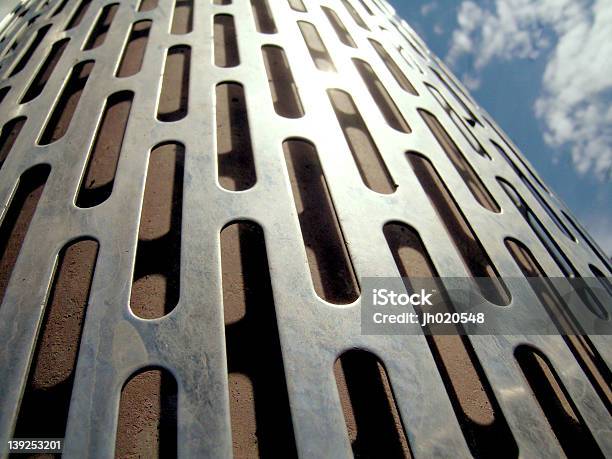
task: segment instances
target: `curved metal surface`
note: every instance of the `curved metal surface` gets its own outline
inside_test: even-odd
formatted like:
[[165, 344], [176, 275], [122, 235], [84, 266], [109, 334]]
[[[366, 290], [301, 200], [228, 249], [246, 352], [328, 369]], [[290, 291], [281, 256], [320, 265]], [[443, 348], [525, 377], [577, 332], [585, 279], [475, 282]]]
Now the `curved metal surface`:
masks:
[[[418, 231], [440, 276], [470, 276], [404, 154], [417, 150], [432, 162], [502, 278], [523, 276], [504, 244], [506, 237], [522, 241], [549, 276], [564, 276], [557, 262], [496, 179], [501, 177], [515, 188], [579, 276], [593, 276], [589, 264], [610, 275], [603, 253], [594, 251], [579, 233], [569, 239], [532, 192], [533, 188], [573, 234], [576, 223], [565, 218], [571, 211], [539, 184], [530, 166], [486, 113], [471, 100], [409, 26], [383, 0], [348, 0], [367, 27], [358, 25], [341, 0], [304, 0], [305, 12], [296, 11], [284, 0], [268, 0], [278, 33], [258, 33], [250, 3], [236, 0], [227, 6], [195, 1], [192, 32], [181, 35], [170, 34], [174, 0], [159, 0], [158, 8], [139, 13], [137, 0], [121, 1], [103, 46], [82, 50], [102, 8], [113, 0], [92, 0], [78, 27], [64, 30], [80, 2], [69, 0], [60, 14], [52, 16], [61, 1], [33, 2], [27, 13], [5, 26], [0, 47], [1, 88], [11, 86], [0, 107], [0, 126], [21, 115], [28, 118], [0, 172], [0, 207], [5, 215], [22, 173], [37, 164], [50, 164], [51, 172], [18, 259], [0, 309], [0, 452], [11, 438], [58, 254], [69, 241], [89, 235], [100, 245], [80, 349], [66, 433], [65, 457], [113, 457], [120, 391], [129, 375], [147, 365], [168, 368], [178, 383], [178, 455], [184, 457], [229, 457], [232, 453], [222, 301], [219, 235], [224, 225], [237, 220], [253, 220], [264, 229], [297, 452], [304, 457], [351, 457], [351, 452], [332, 368], [337, 356], [354, 346], [372, 351], [385, 363], [409, 444], [415, 457], [463, 457], [471, 455], [424, 336], [363, 336], [360, 332], [359, 300], [342, 308], [319, 299], [314, 290], [282, 149], [284, 139], [303, 138], [315, 145], [357, 278], [399, 275], [382, 230], [384, 223], [400, 220]], [[612, 456], [609, 414], [561, 336], [475, 336], [469, 338], [508, 423], [522, 457], [559, 457], [562, 453], [527, 385], [513, 354], [517, 345], [527, 342], [549, 358], [603, 453]], [[155, 145], [176, 140], [185, 146], [179, 303], [169, 315], [153, 320], [139, 319], [128, 308], [149, 153]], [[217, 84], [228, 81], [239, 82], [244, 88], [258, 182], [250, 189], [236, 193], [218, 185], [214, 91]], [[135, 93], [110, 198], [96, 207], [80, 208], [74, 205], [106, 98], [121, 89]], [[397, 188], [390, 194], [379, 194], [365, 187], [328, 98], [328, 89], [341, 89], [351, 95]], [[181, 120], [163, 123], [155, 118], [167, 50], [179, 44], [192, 47], [187, 115]], [[69, 128], [62, 138], [45, 146], [37, 142], [73, 66], [88, 59], [95, 62]], [[276, 114], [262, 55], [262, 45], [283, 47], [305, 114], [293, 120]], [[481, 206], [416, 110], [423, 109], [436, 116], [501, 209], [498, 214]], [[141, 70], [133, 76], [117, 79], [115, 72], [133, 23], [146, 19], [153, 21]], [[234, 16], [240, 65], [224, 68], [214, 66], [213, 16], [220, 13]], [[389, 125], [352, 60], [361, 59], [370, 65], [412, 132], [401, 132]], [[54, 43], [65, 38], [71, 39], [41, 94], [27, 103], [19, 102]], [[308, 21], [315, 26], [337, 71], [317, 70], [296, 21]], [[378, 40], [419, 95], [402, 89], [369, 40]], [[10, 73], [40, 28], [51, 27], [20, 73]], [[356, 46], [344, 45], [320, 5], [336, 12]], [[512, 307], [526, 303], [541, 308], [533, 292], [511, 291]], [[611, 349], [609, 336], [591, 338], [609, 366]], [[426, 85], [436, 87], [444, 100], [440, 103]], [[506, 161], [492, 141], [503, 147], [513, 163]]]

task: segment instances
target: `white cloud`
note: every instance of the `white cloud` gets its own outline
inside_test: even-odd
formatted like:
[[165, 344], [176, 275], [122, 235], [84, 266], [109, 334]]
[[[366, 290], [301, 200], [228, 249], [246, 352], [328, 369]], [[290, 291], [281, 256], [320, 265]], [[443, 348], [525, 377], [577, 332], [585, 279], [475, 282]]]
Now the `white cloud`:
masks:
[[435, 34], [437, 35], [441, 35], [444, 34], [444, 28], [441, 24], [437, 23], [439, 24], [435, 24], [434, 29], [433, 29]]
[[582, 174], [593, 172], [600, 180], [608, 180], [612, 172], [612, 0], [496, 0], [488, 6], [481, 6], [470, 0], [464, 0], [458, 10], [458, 28], [452, 34], [452, 45], [446, 59], [454, 66], [461, 58], [469, 57], [472, 69], [463, 75], [463, 81], [473, 89], [479, 86], [479, 72], [493, 60], [534, 59], [546, 54], [546, 66], [542, 79], [542, 92], [534, 104], [535, 115], [544, 123], [544, 141], [559, 151], [568, 151], [576, 170]]
[[461, 78], [463, 83], [470, 91], [474, 91], [480, 87], [481, 81], [479, 78], [467, 73], [463, 74]]
[[422, 16], [426, 16], [428, 15], [438, 7], [436, 6], [438, 6], [436, 1], [432, 1], [421, 6], [420, 11]]

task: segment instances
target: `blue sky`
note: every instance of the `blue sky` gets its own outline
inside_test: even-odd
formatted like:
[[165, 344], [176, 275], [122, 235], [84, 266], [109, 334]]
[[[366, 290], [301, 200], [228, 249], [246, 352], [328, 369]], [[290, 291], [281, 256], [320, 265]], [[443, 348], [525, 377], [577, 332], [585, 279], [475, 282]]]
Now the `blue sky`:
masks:
[[518, 146], [557, 196], [566, 203], [608, 255], [612, 253], [612, 0], [389, 0], [399, 14], [415, 29], [434, 53], [444, 60], [464, 83], [481, 106], [485, 108]]

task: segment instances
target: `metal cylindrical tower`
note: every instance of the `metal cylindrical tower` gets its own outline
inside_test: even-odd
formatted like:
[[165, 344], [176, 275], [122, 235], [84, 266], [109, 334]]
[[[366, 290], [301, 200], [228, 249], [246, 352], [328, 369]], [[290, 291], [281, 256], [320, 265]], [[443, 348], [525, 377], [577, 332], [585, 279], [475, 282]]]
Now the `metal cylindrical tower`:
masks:
[[[111, 456], [253, 457], [274, 454], [308, 457], [387, 456], [443, 457], [490, 456], [556, 457], [578, 453], [612, 455], [610, 428], [610, 337], [581, 335], [582, 323], [560, 305], [553, 287], [513, 289], [504, 278], [597, 277], [610, 295], [608, 259], [501, 130], [407, 24], [382, 0], [25, 0], [2, 24], [0, 41], [0, 454], [6, 454], [10, 438], [64, 438], [64, 457]], [[460, 336], [368, 335], [361, 331], [362, 278], [487, 278], [494, 287], [484, 296], [490, 309], [529, 307], [535, 317], [551, 321], [551, 308], [561, 308], [563, 335]], [[610, 318], [610, 296], [598, 298], [604, 322]]]

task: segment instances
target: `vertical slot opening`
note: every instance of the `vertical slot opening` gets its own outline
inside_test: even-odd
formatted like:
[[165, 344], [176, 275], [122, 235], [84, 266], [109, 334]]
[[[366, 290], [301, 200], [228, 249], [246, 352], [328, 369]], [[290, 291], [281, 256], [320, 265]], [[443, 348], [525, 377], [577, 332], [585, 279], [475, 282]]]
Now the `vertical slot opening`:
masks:
[[62, 0], [54, 11], [51, 17], [54, 17], [62, 12], [66, 5], [68, 1], [69, 0]]
[[155, 147], [150, 154], [140, 221], [135, 267], [130, 299], [130, 306], [133, 313], [142, 319], [153, 319], [162, 317], [171, 312], [179, 302], [180, 292], [180, 260], [184, 170], [185, 164], [185, 150], [183, 145], [178, 143], [165, 143]]
[[[440, 71], [446, 78], [440, 78], [440, 80], [450, 84], [453, 87], [467, 100], [473, 102], [471, 98], [466, 93], [453, 75], [449, 74], [440, 60], [436, 60], [437, 67]], [[438, 76], [441, 73], [436, 72]]]
[[303, 0], [288, 0], [288, 3], [291, 8], [296, 11], [301, 12], [307, 12], [307, 10], [305, 6], [302, 1]]
[[566, 220], [570, 222], [570, 224], [576, 233], [578, 233], [584, 242], [586, 242], [593, 252], [602, 263], [608, 270], [612, 270], [609, 260], [603, 255], [602, 256], [603, 251], [595, 244], [591, 238], [578, 224], [575, 219], [571, 217], [563, 211], [561, 211]]
[[604, 457], [596, 442], [551, 364], [543, 354], [526, 345], [520, 345], [515, 350], [515, 357], [533, 393], [534, 397], [540, 406], [546, 418], [551, 429], [568, 458], [581, 458], [585, 457], [600, 458]]
[[215, 61], [216, 66], [225, 68], [238, 66], [240, 62], [235, 25], [233, 16], [225, 14], [221, 14], [214, 17], [214, 39]]
[[371, 44], [398, 84], [404, 91], [414, 95], [418, 95], [417, 91], [400, 68], [380, 43], [370, 38], [369, 40]]
[[81, 22], [87, 11], [92, 0], [82, 0], [75, 12], [66, 26], [65, 30], [68, 30], [77, 27]]
[[[513, 154], [516, 159], [520, 162], [527, 171], [531, 177], [546, 193], [550, 194], [550, 192], [545, 185], [533, 171], [524, 158], [518, 153], [515, 150], [510, 144], [509, 141], [502, 132], [498, 129], [494, 123], [485, 118], [489, 126], [495, 131], [498, 136], [510, 150]], [[508, 155], [507, 159], [511, 163], [513, 162]], [[505, 155], [505, 151], [502, 150], [502, 154]]]
[[0, 107], [4, 99], [10, 90], [10, 86], [6, 86], [2, 88], [0, 88]]
[[473, 123], [477, 122], [482, 125], [482, 124], [478, 118], [463, 100], [441, 74], [437, 70], [430, 66], [429, 69], [435, 74], [438, 79], [447, 90], [453, 97], [457, 101], [464, 111], [466, 116], [469, 118], [468, 121]]
[[594, 276], [597, 277], [601, 284], [608, 294], [612, 296], [612, 284], [607, 276], [603, 274], [604, 273], [595, 266], [589, 263], [589, 267]]
[[[36, 15], [30, 18], [27, 22], [27, 28], [29, 28], [34, 24], [35, 24], [38, 19], [39, 19], [41, 15], [39, 14]], [[40, 10], [40, 7], [39, 8]]]
[[17, 117], [5, 123], [0, 132], [0, 169], [8, 156], [26, 121], [26, 117]]
[[[403, 36], [406, 41], [411, 47], [425, 62], [429, 59], [425, 56], [428, 52], [414, 34], [411, 33], [404, 25], [402, 20], [398, 21], [392, 18], [391, 23], [398, 33]], [[392, 9], [388, 14], [395, 17], [395, 13]]]
[[373, 11], [371, 9], [364, 0], [359, 0], [359, 1], [362, 6], [366, 11], [369, 15], [374, 15]]
[[277, 33], [277, 29], [275, 24], [274, 19], [267, 0], [251, 0], [251, 4], [255, 22], [256, 28], [258, 32], [268, 34], [272, 34]]
[[335, 11], [329, 8], [322, 6], [322, 9], [327, 17], [332, 27], [335, 31], [340, 41], [344, 44], [351, 47], [356, 48], [356, 45], [350, 34], [338, 16]]
[[359, 14], [356, 10], [348, 0], [341, 0], [344, 6], [355, 22], [358, 26], [368, 31], [370, 30]]
[[14, 436], [18, 438], [64, 438], [77, 359], [92, 279], [98, 251], [98, 242], [88, 239], [68, 244], [60, 253], [58, 265], [40, 329], [27, 383], [21, 404]]
[[569, 308], [546, 274], [528, 248], [523, 244], [515, 239], [507, 238], [505, 242], [506, 247], [526, 278], [537, 297], [561, 332], [564, 340], [608, 410], [612, 410], [612, 392], [610, 385], [612, 374], [605, 362], [597, 350], [592, 344], [590, 338], [584, 334], [576, 324], [574, 317]]
[[378, 358], [369, 352], [353, 349], [342, 354], [336, 361], [334, 365], [334, 373], [351, 445], [355, 457], [374, 457], [407, 458], [414, 457], [411, 453], [385, 368]]
[[70, 125], [74, 114], [78, 106], [79, 101], [94, 65], [93, 61], [85, 61], [74, 66], [69, 78], [64, 87], [57, 103], [48, 121], [39, 141], [39, 145], [47, 145], [56, 141], [63, 137], [67, 131]]
[[46, 25], [38, 30], [34, 39], [22, 56], [11, 72], [9, 78], [15, 75], [25, 68], [30, 59], [35, 52], [46, 35], [51, 26], [52, 25]]
[[493, 304], [504, 306], [510, 304], [510, 295], [504, 282], [499, 276], [486, 251], [472, 230], [460, 209], [430, 160], [415, 152], [407, 152], [407, 158], [414, 172], [457, 250], [465, 266], [473, 278], [490, 278], [490, 282], [476, 282], [483, 297]]
[[117, 432], [115, 447], [115, 457], [139, 457], [148, 458], [177, 457], [177, 413], [178, 391], [176, 380], [168, 370], [161, 368], [147, 368], [135, 373], [122, 388], [120, 401]]
[[177, 121], [185, 117], [188, 112], [189, 86], [190, 81], [191, 47], [181, 45], [171, 47], [168, 51], [164, 71], [157, 114], [157, 119], [163, 122], [170, 122]]
[[315, 290], [319, 297], [331, 303], [342, 305], [354, 302], [359, 296], [359, 286], [346, 245], [315, 147], [304, 140], [287, 140], [283, 144], [286, 163], [310, 270]]
[[122, 91], [109, 96], [106, 102], [100, 125], [95, 138], [92, 150], [88, 158], [85, 175], [81, 183], [76, 200], [76, 206], [83, 208], [93, 207], [100, 204], [111, 196], [113, 186], [124, 137], [133, 99], [133, 93], [129, 91]]
[[6, 56], [11, 55], [16, 50], [20, 43], [20, 39], [21, 39], [23, 34], [23, 30], [21, 30], [17, 35], [10, 47], [4, 54]]
[[30, 222], [34, 215], [39, 200], [43, 192], [50, 170], [49, 165], [38, 165], [29, 169], [21, 175], [17, 188], [0, 227], [0, 304], [4, 297], [10, 278], [28, 230]]
[[274, 107], [277, 114], [284, 117], [291, 118], [298, 118], [303, 117], [304, 113], [297, 86], [296, 85], [285, 53], [283, 49], [276, 46], [267, 45], [262, 47], [262, 51]]
[[[482, 146], [481, 144], [466, 124], [466, 121], [455, 112], [455, 111], [450, 105], [447, 100], [438, 90], [425, 82], [425, 85], [443, 110], [444, 110], [453, 123], [457, 128], [466, 141], [472, 148], [477, 153], [481, 156], [489, 160], [492, 159], [486, 150]], [[473, 120], [469, 118], [468, 123], [472, 126], [476, 125]]]
[[397, 187], [371, 135], [350, 95], [343, 91], [336, 89], [329, 89], [328, 94], [337, 118], [365, 186], [373, 191], [384, 194], [393, 194]]
[[499, 177], [497, 179], [501, 187], [523, 217], [531, 229], [546, 248], [549, 253], [563, 272], [565, 276], [573, 276], [577, 273], [571, 265], [567, 257], [558, 247], [551, 237], [549, 233], [544, 227], [523, 198], [509, 182]]
[[173, 18], [172, 19], [171, 34], [185, 34], [190, 33], [193, 29], [193, 25], [194, 5], [193, 0], [176, 0], [174, 8]]
[[47, 82], [51, 76], [65, 49], [70, 39], [66, 37], [66, 39], [61, 40], [54, 43], [48, 55], [32, 81], [21, 101], [22, 104], [32, 100], [41, 94]]
[[545, 211], [554, 222], [561, 232], [570, 239], [575, 242], [575, 238], [559, 218], [539, 192], [510, 158], [502, 147], [492, 140], [491, 142], [508, 164], [519, 177]]
[[257, 224], [242, 221], [232, 223], [221, 230], [221, 249], [223, 301], [228, 371], [229, 375], [230, 411], [234, 457], [297, 457], [280, 344], [272, 289], [263, 230]]
[[145, 20], [134, 23], [130, 32], [116, 76], [119, 77], [128, 77], [134, 75], [140, 71], [144, 57], [150, 32], [152, 21]]
[[400, 111], [375, 73], [369, 64], [359, 59], [352, 59], [355, 65], [377, 106], [389, 126], [401, 132], [408, 133], [412, 132], [410, 128], [403, 117]]
[[150, 11], [158, 7], [158, 0], [141, 0], [138, 10], [139, 12], [143, 12]]
[[317, 68], [322, 71], [336, 71], [336, 69], [326, 47], [321, 38], [315, 26], [308, 22], [302, 21], [298, 21], [298, 24], [312, 59]]
[[[579, 274], [565, 253], [559, 247], [550, 234], [521, 196], [511, 184], [505, 180], [498, 177], [497, 179], [503, 189], [532, 230], [544, 246], [565, 276], [569, 277], [580, 278]], [[600, 319], [607, 320], [608, 316], [606, 309], [592, 293], [588, 288], [577, 288], [576, 292], [589, 310]]]
[[84, 50], [88, 50], [93, 49], [103, 44], [110, 28], [119, 5], [116, 3], [105, 6], [102, 10], [91, 34], [85, 45]]
[[599, 259], [602, 263], [608, 270], [612, 270], [609, 260], [602, 254], [603, 252], [596, 245], [588, 235], [583, 230], [577, 223], [574, 218], [570, 217], [567, 213], [562, 210], [561, 209], [561, 213], [570, 224], [576, 233], [580, 235], [583, 241], [585, 241], [592, 251]]
[[219, 181], [220, 185], [227, 190], [240, 191], [248, 189], [255, 185], [256, 176], [244, 90], [241, 84], [234, 83], [223, 83], [216, 86], [217, 153]]
[[477, 202], [483, 207], [492, 212], [499, 213], [500, 207], [477, 174], [442, 125], [434, 115], [424, 110], [418, 109], [419, 113], [425, 122], [427, 126], [463, 180]]
[[[426, 338], [456, 415], [471, 452], [477, 458], [494, 457], [514, 458], [518, 457], [518, 448], [473, 348], [468, 338], [460, 333], [459, 328], [456, 335], [444, 335], [428, 334]], [[383, 231], [401, 277], [406, 279], [408, 290], [413, 291], [410, 279], [440, 277], [418, 233], [413, 228], [399, 222], [385, 224]], [[443, 293], [444, 307], [451, 313], [455, 311], [449, 298]], [[439, 292], [445, 292], [442, 284], [437, 283]]]

